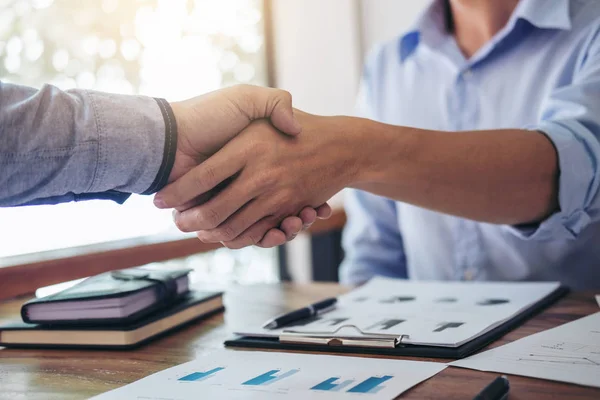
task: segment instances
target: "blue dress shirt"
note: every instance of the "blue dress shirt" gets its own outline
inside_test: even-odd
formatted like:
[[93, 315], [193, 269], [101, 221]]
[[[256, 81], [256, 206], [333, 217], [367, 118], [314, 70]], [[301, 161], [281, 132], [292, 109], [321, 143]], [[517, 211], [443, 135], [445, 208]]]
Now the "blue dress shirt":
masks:
[[360, 283], [375, 275], [442, 280], [558, 280], [575, 288], [599, 288], [600, 282], [600, 0], [521, 0], [505, 27], [469, 59], [465, 59], [452, 36], [446, 30], [446, 8], [442, 1], [433, 2], [413, 28], [400, 37], [375, 49], [367, 60], [358, 103], [358, 115], [390, 124], [444, 131], [481, 130], [515, 128], [540, 131], [547, 135], [557, 149], [559, 164], [559, 211], [534, 226], [511, 226], [482, 223], [439, 213], [355, 190], [347, 194], [348, 222], [343, 239], [346, 256], [339, 273], [344, 283]]
[[77, 89], [63, 91], [47, 84], [39, 90], [24, 86], [0, 82], [0, 207], [26, 205], [48, 204], [95, 199], [107, 199], [122, 203], [133, 193], [152, 194], [166, 184], [174, 161], [177, 139], [177, 129], [170, 105], [164, 100], [141, 96], [120, 95]]

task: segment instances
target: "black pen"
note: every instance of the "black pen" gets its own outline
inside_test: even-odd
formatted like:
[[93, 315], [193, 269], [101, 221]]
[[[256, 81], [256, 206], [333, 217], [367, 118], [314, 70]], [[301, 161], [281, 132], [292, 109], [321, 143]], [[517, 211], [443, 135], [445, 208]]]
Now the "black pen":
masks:
[[510, 385], [508, 380], [506, 376], [500, 376], [495, 379], [487, 386], [476, 396], [475, 395], [474, 400], [503, 400], [507, 399]]
[[266, 322], [262, 327], [266, 329], [276, 329], [296, 321], [316, 316], [332, 309], [337, 302], [337, 298], [329, 298], [316, 303], [315, 303], [303, 308], [280, 315]]

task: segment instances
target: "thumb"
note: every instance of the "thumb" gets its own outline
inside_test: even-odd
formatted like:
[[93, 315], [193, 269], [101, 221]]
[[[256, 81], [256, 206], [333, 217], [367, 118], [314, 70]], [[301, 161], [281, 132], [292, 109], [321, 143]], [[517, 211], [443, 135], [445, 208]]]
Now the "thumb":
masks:
[[270, 112], [270, 121], [277, 129], [289, 135], [295, 136], [302, 131], [302, 126], [295, 117], [292, 104], [292, 97], [290, 93], [286, 91], [278, 89], [268, 89], [272, 94], [270, 97], [270, 105], [271, 103]]
[[302, 129], [301, 125], [295, 117], [292, 102], [292, 97], [290, 93], [285, 90], [248, 85], [238, 87], [245, 92], [245, 108], [248, 109], [251, 119], [269, 118], [274, 127], [283, 132], [289, 135], [294, 136], [300, 133]]

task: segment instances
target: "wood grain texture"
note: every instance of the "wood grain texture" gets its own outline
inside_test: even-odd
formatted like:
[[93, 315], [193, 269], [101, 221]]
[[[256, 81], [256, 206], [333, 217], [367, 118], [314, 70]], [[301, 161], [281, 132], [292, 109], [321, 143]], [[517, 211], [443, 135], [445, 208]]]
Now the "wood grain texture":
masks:
[[[248, 323], [258, 323], [277, 313], [326, 297], [343, 293], [347, 289], [334, 284], [288, 285], [260, 285], [231, 288], [225, 297], [227, 312], [131, 351], [32, 350], [0, 349], [0, 399], [83, 399], [124, 385], [166, 368], [188, 361], [214, 350], [222, 348], [222, 342], [231, 336], [231, 331]], [[401, 399], [470, 399], [498, 374], [450, 367], [404, 394]], [[598, 311], [598, 307], [591, 293], [573, 293], [490, 346], [494, 347], [561, 324]], [[600, 389], [591, 388], [510, 375], [510, 399], [600, 399]], [[16, 317], [22, 300], [0, 304], [0, 319]]]
[[[213, 250], [223, 246], [219, 243], [203, 243], [195, 238], [186, 238], [177, 240], [112, 249], [104, 251], [87, 253], [65, 258], [53, 258], [31, 263], [4, 267], [0, 267], [0, 300], [3, 300], [34, 293], [37, 288], [94, 275], [113, 270], [134, 267], [150, 263], [175, 259]], [[331, 217], [326, 220], [317, 220], [309, 230], [312, 235], [332, 230], [341, 230], [347, 220], [343, 209], [338, 208], [333, 210]]]

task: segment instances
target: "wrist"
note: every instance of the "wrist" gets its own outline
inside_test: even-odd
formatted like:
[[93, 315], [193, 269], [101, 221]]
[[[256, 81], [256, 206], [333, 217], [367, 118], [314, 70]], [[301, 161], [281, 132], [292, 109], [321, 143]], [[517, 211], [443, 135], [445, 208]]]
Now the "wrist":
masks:
[[411, 128], [391, 125], [363, 118], [355, 118], [351, 126], [353, 131], [351, 135], [357, 149], [355, 162], [357, 166], [357, 172], [349, 186], [359, 188], [374, 184], [384, 184], [397, 183], [400, 177], [410, 173], [411, 168], [414, 168], [413, 159], [419, 146], [419, 135], [414, 133]]
[[366, 183], [370, 183], [376, 180], [379, 175], [380, 165], [382, 161], [383, 151], [382, 147], [385, 148], [385, 144], [382, 145], [383, 138], [378, 134], [376, 123], [370, 119], [352, 117], [348, 124], [349, 128], [348, 134], [351, 145], [354, 150], [354, 156], [352, 162], [355, 166], [353, 175], [351, 176], [352, 180], [348, 183], [347, 187], [356, 187]]

